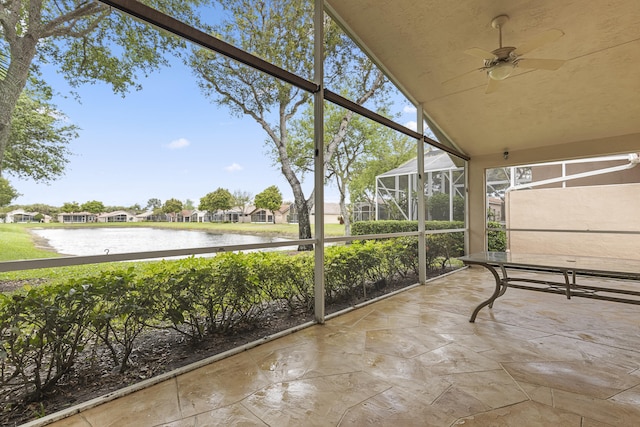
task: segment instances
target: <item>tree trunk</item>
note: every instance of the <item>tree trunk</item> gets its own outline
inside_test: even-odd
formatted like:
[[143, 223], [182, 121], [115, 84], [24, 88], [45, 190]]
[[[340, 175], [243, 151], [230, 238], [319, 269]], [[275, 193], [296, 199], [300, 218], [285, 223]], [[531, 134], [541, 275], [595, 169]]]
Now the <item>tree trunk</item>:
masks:
[[350, 215], [346, 206], [346, 202], [344, 194], [345, 193], [341, 191], [340, 198], [339, 202], [341, 215], [342, 215], [345, 229], [345, 236], [350, 236], [351, 234], [351, 230]]
[[11, 128], [11, 119], [19, 97], [26, 84], [29, 73], [29, 68], [35, 56], [37, 39], [32, 37], [19, 38], [10, 46], [11, 60], [5, 79], [0, 81], [0, 176], [2, 176], [4, 154], [7, 148], [9, 140]]

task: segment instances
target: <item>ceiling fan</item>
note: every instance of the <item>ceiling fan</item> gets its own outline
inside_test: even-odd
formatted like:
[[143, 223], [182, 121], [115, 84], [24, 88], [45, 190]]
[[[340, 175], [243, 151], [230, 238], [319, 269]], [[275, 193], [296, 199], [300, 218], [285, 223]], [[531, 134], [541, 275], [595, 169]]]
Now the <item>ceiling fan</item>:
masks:
[[516, 67], [531, 69], [556, 70], [567, 61], [554, 59], [535, 59], [521, 57], [525, 54], [548, 43], [555, 41], [564, 35], [563, 31], [556, 29], [552, 29], [542, 33], [535, 37], [527, 41], [518, 47], [502, 46], [502, 27], [510, 18], [506, 15], [500, 15], [491, 20], [491, 26], [499, 31], [499, 48], [490, 52], [480, 48], [471, 48], [464, 51], [466, 54], [480, 58], [484, 60], [484, 64], [481, 68], [475, 69], [446, 81], [442, 83], [447, 83], [455, 80], [477, 71], [486, 71], [488, 78], [488, 84], [485, 93], [490, 93], [495, 91], [499, 87], [499, 82], [509, 77]]

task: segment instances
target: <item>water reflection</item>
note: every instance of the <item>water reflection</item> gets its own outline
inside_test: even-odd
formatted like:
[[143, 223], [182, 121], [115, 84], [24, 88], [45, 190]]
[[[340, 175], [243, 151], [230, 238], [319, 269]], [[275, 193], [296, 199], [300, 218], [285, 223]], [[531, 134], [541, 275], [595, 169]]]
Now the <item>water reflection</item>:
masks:
[[[67, 228], [33, 229], [33, 233], [42, 238], [46, 239], [48, 243], [56, 252], [66, 255], [84, 256], [89, 255], [99, 255], [119, 253], [138, 252], [218, 246], [224, 246], [273, 242], [282, 242], [287, 240], [278, 237], [246, 235], [240, 234], [216, 234], [204, 231], [163, 229], [140, 227], [142, 228]], [[283, 247], [278, 249], [287, 249]]]

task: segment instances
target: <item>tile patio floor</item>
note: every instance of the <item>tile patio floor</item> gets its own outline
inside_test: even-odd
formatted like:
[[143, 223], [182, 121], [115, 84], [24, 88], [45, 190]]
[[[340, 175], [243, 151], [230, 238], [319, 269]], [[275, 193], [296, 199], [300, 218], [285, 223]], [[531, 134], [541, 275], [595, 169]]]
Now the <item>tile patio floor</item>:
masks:
[[327, 321], [325, 325], [315, 325], [56, 422], [55, 427], [150, 426], [192, 427], [199, 426], [498, 426], [640, 426], [640, 306], [576, 298], [568, 302], [563, 296], [512, 289], [496, 302], [493, 310], [482, 309], [474, 325], [467, 321], [474, 307], [493, 292], [493, 277], [485, 270], [478, 267], [464, 270]]

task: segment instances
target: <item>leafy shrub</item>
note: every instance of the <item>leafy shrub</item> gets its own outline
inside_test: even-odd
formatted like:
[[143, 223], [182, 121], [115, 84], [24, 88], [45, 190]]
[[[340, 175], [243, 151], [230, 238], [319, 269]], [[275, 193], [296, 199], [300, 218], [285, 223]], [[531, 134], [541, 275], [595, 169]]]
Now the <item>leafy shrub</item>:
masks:
[[3, 395], [25, 394], [27, 402], [39, 399], [49, 390], [71, 369], [79, 352], [82, 351], [88, 340], [86, 319], [94, 304], [96, 296], [89, 287], [69, 284], [28, 289], [9, 295], [0, 294], [0, 384]]
[[312, 253], [302, 253], [294, 255], [290, 255], [274, 252], [253, 253], [249, 258], [250, 267], [257, 282], [266, 296], [273, 301], [284, 301], [291, 311], [301, 304], [310, 310], [313, 299], [313, 277], [314, 271]]
[[[361, 221], [357, 222], [352, 225], [352, 234], [355, 235], [382, 234], [387, 234], [405, 232], [418, 232], [418, 221], [403, 221], [385, 220], [383, 221]], [[425, 221], [425, 230], [439, 230], [464, 228], [465, 226], [463, 221]]]
[[[486, 226], [491, 230], [488, 231], [488, 251], [503, 252], [506, 250], [506, 232], [503, 230], [501, 230], [502, 226], [499, 222], [489, 221]], [[494, 231], [490, 229], [500, 229]]]
[[100, 276], [87, 279], [81, 279], [78, 283], [87, 288], [92, 290], [94, 295], [99, 296], [99, 301], [95, 304], [91, 321], [96, 334], [109, 350], [115, 364], [120, 366], [119, 371], [124, 372], [127, 368], [130, 356], [137, 338], [153, 318], [156, 312], [153, 306], [153, 287], [146, 286], [146, 282], [134, 273], [134, 268], [130, 267], [127, 269], [103, 272]]
[[212, 330], [226, 331], [242, 323], [250, 324], [265, 308], [262, 303], [265, 299], [260, 288], [256, 283], [255, 276], [247, 261], [247, 254], [237, 253], [224, 253], [212, 258], [212, 278], [213, 286], [207, 289], [206, 295], [209, 302], [208, 308], [210, 313], [217, 312], [216, 318], [210, 315], [208, 320]]
[[149, 288], [156, 319], [165, 325], [185, 335], [195, 342], [204, 338], [206, 330], [205, 316], [206, 312], [203, 303], [206, 294], [205, 289], [211, 285], [211, 268], [204, 258], [191, 258], [175, 261], [163, 261], [150, 264], [150, 268], [146, 269], [142, 278], [143, 283]]

